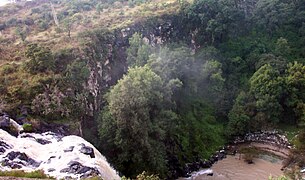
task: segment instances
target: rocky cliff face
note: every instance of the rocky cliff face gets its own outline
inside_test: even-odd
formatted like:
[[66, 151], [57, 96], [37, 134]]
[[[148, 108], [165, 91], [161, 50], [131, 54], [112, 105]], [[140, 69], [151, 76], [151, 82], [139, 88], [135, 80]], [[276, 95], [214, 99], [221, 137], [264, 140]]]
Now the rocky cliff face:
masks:
[[[141, 33], [145, 42], [153, 46], [158, 46], [166, 42], [172, 41], [176, 41], [174, 38], [178, 37], [177, 34], [181, 34], [182, 29], [177, 22], [176, 16], [172, 16], [164, 17], [143, 22], [140, 22], [125, 28], [117, 29], [112, 31], [102, 30], [96, 30], [84, 36], [83, 39], [87, 42], [84, 46], [81, 53], [82, 59], [86, 59], [88, 67], [90, 71], [90, 75], [86, 84], [86, 88], [89, 93], [86, 104], [87, 109], [86, 112], [87, 117], [82, 123], [82, 128], [84, 131], [84, 137], [93, 140], [92, 133], [96, 132], [96, 124], [95, 120], [99, 114], [103, 106], [103, 96], [107, 90], [119, 80], [128, 69], [126, 61], [127, 57], [126, 50], [129, 46], [129, 38], [136, 32]], [[86, 129], [90, 129], [90, 134], [85, 132]], [[183, 35], [184, 37], [188, 35]]]

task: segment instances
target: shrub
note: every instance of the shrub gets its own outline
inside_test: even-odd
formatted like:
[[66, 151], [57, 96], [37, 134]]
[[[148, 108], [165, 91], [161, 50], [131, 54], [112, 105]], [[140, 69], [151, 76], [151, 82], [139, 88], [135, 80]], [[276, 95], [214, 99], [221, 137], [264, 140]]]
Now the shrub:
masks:
[[39, 72], [44, 72], [48, 70], [53, 70], [54, 66], [54, 58], [52, 53], [50, 50], [50, 49], [39, 46], [36, 44], [30, 44], [27, 49], [25, 54], [28, 59], [29, 57], [30, 61], [26, 62], [26, 68], [30, 73], [35, 74]]
[[12, 64], [7, 64], [3, 65], [0, 69], [0, 74], [3, 75], [14, 73], [17, 69], [18, 67], [18, 65], [14, 63]]
[[41, 13], [41, 12], [40, 8], [32, 8], [31, 11], [32, 14], [38, 13], [37, 14]]
[[23, 123], [23, 127], [22, 125], [24, 132], [32, 132], [33, 130], [33, 128], [31, 124], [25, 123], [24, 125]]

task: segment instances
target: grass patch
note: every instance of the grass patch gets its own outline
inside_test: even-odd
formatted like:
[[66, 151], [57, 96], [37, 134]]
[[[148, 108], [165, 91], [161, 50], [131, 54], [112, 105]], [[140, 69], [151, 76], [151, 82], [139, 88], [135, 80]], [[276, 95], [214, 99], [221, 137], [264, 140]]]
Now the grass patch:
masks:
[[34, 171], [30, 172], [26, 172], [21, 170], [14, 170], [12, 171], [0, 171], [0, 176], [6, 176], [17, 177], [32, 178], [49, 179], [55, 179], [55, 178], [48, 176], [43, 172], [45, 171], [39, 170]]

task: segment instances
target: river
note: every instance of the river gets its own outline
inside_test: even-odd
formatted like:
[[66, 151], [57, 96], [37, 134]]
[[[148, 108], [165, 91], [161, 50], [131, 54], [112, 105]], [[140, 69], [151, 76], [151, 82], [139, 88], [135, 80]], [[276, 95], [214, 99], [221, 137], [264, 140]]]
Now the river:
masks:
[[[268, 155], [260, 155], [259, 158], [254, 159], [254, 163], [250, 164], [246, 163], [243, 159], [239, 160], [239, 153], [235, 156], [229, 155], [224, 159], [216, 163], [209, 169], [203, 169], [197, 172], [192, 173], [192, 176], [188, 178], [181, 178], [178, 180], [185, 180], [189, 179], [194, 180], [268, 180], [269, 175], [275, 176], [279, 176], [283, 174], [281, 170], [282, 166], [282, 160], [276, 157]], [[213, 171], [213, 176], [208, 176], [207, 173], [212, 171]]]

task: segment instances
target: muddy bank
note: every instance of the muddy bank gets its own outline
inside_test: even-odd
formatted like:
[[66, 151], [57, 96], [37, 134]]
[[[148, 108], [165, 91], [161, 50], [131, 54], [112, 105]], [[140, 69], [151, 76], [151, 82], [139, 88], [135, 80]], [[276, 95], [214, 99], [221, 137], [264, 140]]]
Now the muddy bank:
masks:
[[[183, 177], [187, 177], [196, 176], [203, 176], [199, 174], [205, 174], [205, 176], [208, 174], [214, 177], [214, 173], [208, 171], [204, 171], [208, 169], [208, 168], [213, 169], [218, 164], [222, 164], [222, 161], [228, 162], [227, 155], [238, 156], [238, 160], [240, 155], [240, 150], [245, 147], [254, 147], [262, 151], [268, 152], [268, 153], [276, 156], [282, 160], [288, 157], [289, 151], [292, 147], [287, 138], [283, 135], [276, 131], [259, 131], [261, 132], [248, 133], [244, 136], [236, 137], [229, 145], [224, 147], [220, 150], [216, 152], [209, 159], [203, 160], [199, 160], [198, 162], [188, 163], [185, 166], [182, 171], [179, 175]], [[276, 169], [281, 172], [282, 167], [283, 168], [281, 163], [278, 163]], [[226, 168], [231, 168], [228, 166], [224, 166], [222, 170], [226, 170]], [[256, 159], [256, 161], [260, 162], [265, 160]], [[234, 166], [234, 162], [232, 162], [232, 167], [239, 168]], [[237, 173], [234, 179], [239, 178]], [[246, 164], [243, 160], [239, 160], [243, 163]], [[258, 164], [258, 169], [260, 169], [260, 164]], [[255, 169], [256, 166], [251, 166]]]
[[289, 150], [288, 148], [284, 148], [277, 146], [271, 145], [266, 143], [258, 142], [246, 142], [248, 143], [243, 143], [239, 144], [235, 147], [237, 150], [238, 153], [239, 151], [239, 149], [252, 147], [255, 148], [256, 148], [262, 151], [268, 152], [277, 156], [281, 157], [283, 159], [288, 158], [289, 154]]
[[[211, 169], [213, 171], [213, 175], [204, 174], [199, 172], [193, 173], [191, 177], [187, 178], [182, 178], [178, 180], [192, 179], [193, 180], [247, 180], [245, 179], [257, 180], [268, 179], [269, 175], [275, 176], [279, 176], [283, 174], [281, 170], [282, 166], [282, 161], [277, 159], [269, 160], [273, 157], [268, 157], [258, 158], [254, 159], [254, 163], [250, 164], [246, 163], [243, 159], [239, 160], [239, 155], [231, 156], [233, 155], [229, 155], [224, 160], [219, 161], [212, 166]], [[202, 172], [206, 171], [206, 169], [203, 169]]]

